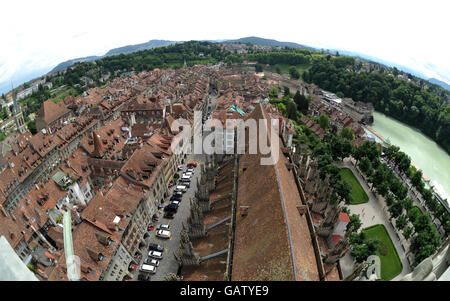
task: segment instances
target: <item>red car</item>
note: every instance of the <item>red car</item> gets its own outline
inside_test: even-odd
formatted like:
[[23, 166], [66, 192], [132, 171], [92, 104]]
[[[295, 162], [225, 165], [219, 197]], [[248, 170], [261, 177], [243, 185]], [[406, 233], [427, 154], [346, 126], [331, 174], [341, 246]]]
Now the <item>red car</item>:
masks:
[[191, 162], [187, 164], [187, 167], [197, 167], [197, 163], [193, 162]]

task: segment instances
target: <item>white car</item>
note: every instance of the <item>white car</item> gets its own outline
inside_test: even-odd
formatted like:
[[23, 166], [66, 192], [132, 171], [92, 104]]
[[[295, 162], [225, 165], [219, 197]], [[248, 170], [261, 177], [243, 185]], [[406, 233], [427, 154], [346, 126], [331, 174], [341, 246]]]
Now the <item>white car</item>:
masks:
[[144, 260], [144, 264], [154, 266], [156, 267], [159, 266], [159, 261], [155, 259], [149, 258], [148, 258]]
[[149, 257], [157, 259], [161, 259], [163, 258], [162, 256], [162, 252], [156, 251], [150, 251], [148, 254]]
[[170, 226], [167, 224], [160, 224], [157, 226], [157, 230], [169, 230]]
[[156, 272], [156, 266], [151, 265], [143, 264], [140, 269], [141, 271], [146, 272], [153, 274], [157, 273]]
[[167, 230], [158, 230], [156, 234], [157, 237], [168, 239], [171, 237], [171, 232]]

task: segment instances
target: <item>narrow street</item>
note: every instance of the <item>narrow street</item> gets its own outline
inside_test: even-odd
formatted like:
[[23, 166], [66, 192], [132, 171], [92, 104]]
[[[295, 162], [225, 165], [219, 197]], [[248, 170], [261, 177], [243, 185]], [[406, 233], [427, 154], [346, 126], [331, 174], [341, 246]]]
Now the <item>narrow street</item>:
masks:
[[[155, 230], [149, 231], [150, 235], [146, 240], [146, 249], [143, 253], [143, 257], [140, 263], [139, 268], [140, 268], [145, 259], [148, 258], [148, 244], [153, 243], [158, 244], [164, 247], [163, 258], [156, 270], [156, 274], [150, 275], [150, 281], [162, 281], [167, 274], [172, 273], [177, 274], [178, 268], [178, 263], [173, 255], [178, 251], [180, 240], [180, 234], [183, 227], [183, 222], [186, 226], [187, 217], [188, 219], [190, 212], [191, 199], [193, 199], [197, 190], [197, 179], [200, 180], [201, 172], [201, 163], [203, 164], [205, 160], [205, 155], [201, 154], [188, 154], [184, 160], [183, 171], [177, 171], [180, 176], [187, 169], [186, 164], [190, 162], [196, 162], [197, 166], [194, 170], [193, 176], [191, 178], [190, 187], [183, 195], [178, 210], [173, 219], [168, 219], [163, 217], [164, 215], [163, 209], [159, 209], [159, 221], [154, 223], [155, 227]], [[170, 227], [171, 235], [171, 239], [164, 239], [156, 237], [156, 227], [160, 224], [168, 224]], [[209, 117], [211, 111], [214, 110], [217, 99], [217, 95], [210, 94], [210, 108], [207, 115]], [[172, 195], [176, 185], [169, 189], [170, 193], [162, 205], [165, 206], [169, 204], [171, 195]], [[139, 270], [133, 279], [133, 280], [137, 280]]]

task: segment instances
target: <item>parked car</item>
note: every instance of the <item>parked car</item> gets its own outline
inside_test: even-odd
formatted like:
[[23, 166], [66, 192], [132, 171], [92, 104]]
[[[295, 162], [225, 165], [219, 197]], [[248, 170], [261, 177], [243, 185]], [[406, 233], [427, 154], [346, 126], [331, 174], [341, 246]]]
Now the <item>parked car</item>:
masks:
[[144, 261], [144, 264], [149, 265], [155, 266], [155, 267], [159, 266], [159, 261], [155, 259], [150, 258], [146, 258]]
[[163, 258], [162, 253], [163, 252], [155, 251], [150, 251], [148, 254], [149, 257], [157, 259], [161, 259]]
[[150, 243], [149, 246], [149, 251], [153, 251], [151, 250], [156, 251], [162, 252], [164, 251], [164, 247], [158, 244], [152, 243]]
[[172, 211], [167, 211], [166, 213], [165, 211], [164, 218], [170, 219], [173, 219], [174, 218], [174, 214], [176, 214]]
[[175, 200], [181, 201], [182, 200], [182, 196], [180, 195], [172, 195], [170, 199], [170, 201]]
[[160, 224], [157, 226], [157, 230], [169, 230], [170, 226], [167, 224]]
[[146, 272], [153, 274], [157, 273], [156, 272], [156, 266], [151, 265], [143, 264], [140, 269], [141, 271]]
[[191, 180], [191, 176], [187, 175], [183, 175], [180, 179], [180, 181], [185, 180], [191, 181], [189, 180]]
[[182, 177], [190, 177], [188, 178], [192, 177], [193, 173], [193, 172], [186, 171], [183, 175]]
[[182, 196], [183, 194], [183, 192], [179, 191], [174, 191], [173, 195], [178, 196]]
[[157, 237], [162, 238], [169, 239], [171, 236], [171, 232], [167, 230], [158, 230], [156, 234]]
[[170, 204], [174, 204], [178, 206], [179, 206], [179, 204], [180, 202], [176, 200], [173, 200], [173, 202], [172, 200]]
[[166, 212], [171, 211], [176, 213], [178, 209], [178, 205], [172, 204], [170, 204], [164, 207], [164, 212]]
[[185, 181], [181, 180], [179, 184], [183, 186], [187, 186], [185, 187], [190, 188], [190, 179], [188, 183], [188, 181]]
[[189, 168], [188, 167], [187, 172], [190, 172], [194, 173], [194, 169], [193, 168]]
[[193, 162], [189, 162], [187, 165], [187, 167], [195, 167], [193, 168], [197, 167], [197, 163]]
[[138, 276], [138, 280], [141, 281], [149, 281], [150, 279], [150, 277], [148, 273], [140, 273]]
[[183, 192], [183, 193], [187, 191], [187, 187], [184, 185], [179, 185], [177, 186], [176, 187], [176, 191], [178, 191]]

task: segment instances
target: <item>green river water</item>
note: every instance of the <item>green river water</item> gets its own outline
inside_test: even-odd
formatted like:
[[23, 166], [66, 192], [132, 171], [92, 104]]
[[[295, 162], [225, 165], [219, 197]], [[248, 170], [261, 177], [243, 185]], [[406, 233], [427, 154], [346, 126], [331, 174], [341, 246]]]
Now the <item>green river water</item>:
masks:
[[422, 170], [425, 175], [431, 180], [430, 184], [434, 186], [436, 191], [445, 199], [450, 200], [450, 157], [440, 146], [417, 130], [407, 125], [378, 112], [374, 112], [374, 122], [372, 126], [379, 134], [389, 139], [391, 144], [399, 146], [402, 151], [408, 154], [411, 158], [412, 163], [418, 168]]

